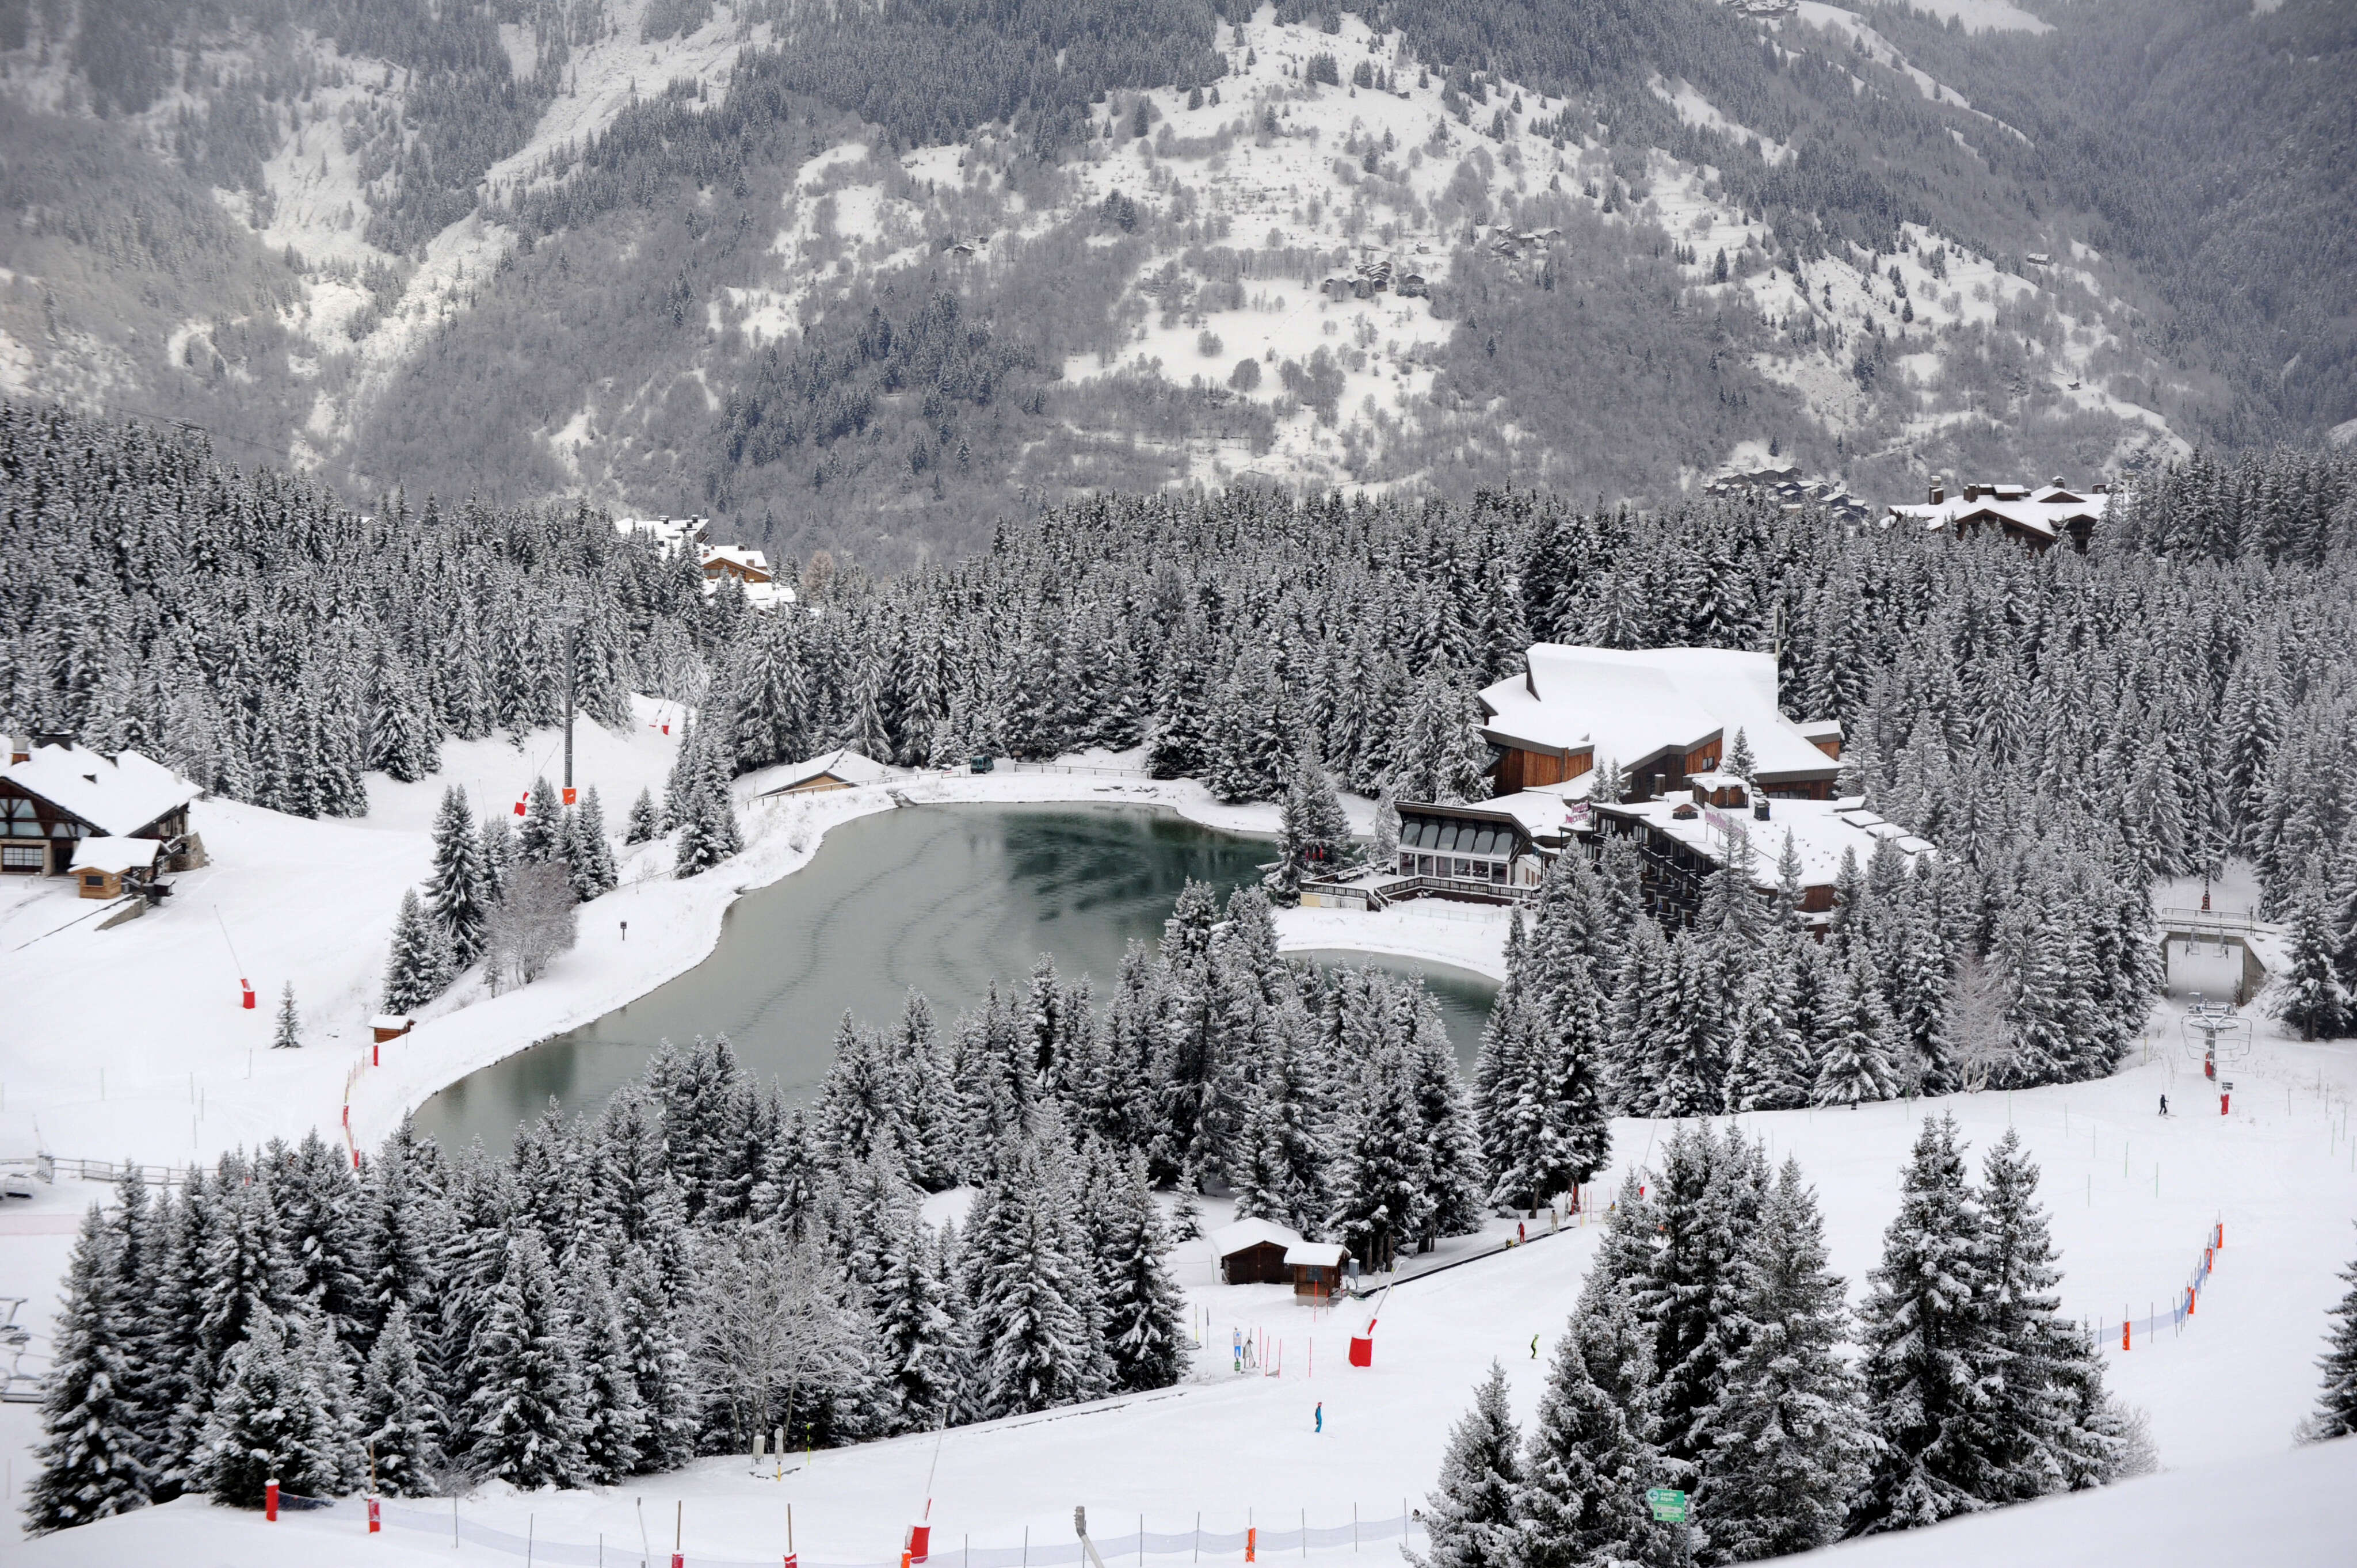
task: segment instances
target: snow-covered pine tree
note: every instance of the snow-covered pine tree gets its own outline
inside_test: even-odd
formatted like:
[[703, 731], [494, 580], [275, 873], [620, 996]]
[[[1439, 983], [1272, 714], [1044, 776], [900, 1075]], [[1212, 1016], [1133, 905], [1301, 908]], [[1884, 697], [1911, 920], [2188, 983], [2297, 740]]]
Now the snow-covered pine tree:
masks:
[[1400, 1001], [1404, 1006], [1426, 1176], [1428, 1234], [1434, 1237], [1471, 1234], [1481, 1227], [1481, 1202], [1490, 1187], [1469, 1112], [1464, 1083], [1435, 999], [1422, 985], [1412, 982], [1400, 989]]
[[1917, 1528], [1985, 1507], [2000, 1493], [2003, 1449], [1987, 1412], [1993, 1380], [2001, 1372], [1988, 1322], [1987, 1240], [1982, 1206], [1968, 1187], [1953, 1116], [1926, 1121], [1901, 1175], [1900, 1207], [1885, 1234], [1883, 1257], [1859, 1316], [1858, 1337], [1869, 1426], [1879, 1442], [1865, 1486], [1853, 1502], [1847, 1532], [1867, 1534]]
[[1654, 1439], [1665, 1454], [1681, 1462], [1698, 1463], [1707, 1453], [1727, 1365], [1743, 1348], [1749, 1326], [1740, 1306], [1746, 1282], [1744, 1243], [1759, 1223], [1766, 1171], [1763, 1153], [1730, 1123], [1723, 1137], [1706, 1123], [1678, 1125], [1664, 1146], [1663, 1162], [1649, 1195], [1657, 1234], [1641, 1274], [1629, 1281], [1630, 1305], [1652, 1333]]
[[1741, 1348], [1728, 1364], [1708, 1425], [1710, 1439], [1695, 1502], [1706, 1525], [1714, 1561], [1745, 1562], [1807, 1552], [1838, 1540], [1873, 1447], [1857, 1379], [1841, 1352], [1847, 1317], [1842, 1280], [1830, 1271], [1817, 1203], [1796, 1163], [1788, 1158], [1744, 1243], [1742, 1285], [1736, 1307], [1745, 1326]]
[[2323, 1376], [2316, 1411], [2301, 1423], [2298, 1434], [2302, 1442], [2319, 1442], [2357, 1434], [2357, 1258], [2339, 1276], [2351, 1286], [2339, 1303], [2328, 1312], [2329, 1329], [2326, 1352], [2318, 1361]]
[[369, 1279], [372, 1269], [362, 1217], [363, 1194], [343, 1153], [329, 1146], [315, 1129], [308, 1130], [290, 1158], [278, 1165], [271, 1179], [281, 1241], [290, 1261], [290, 1291], [357, 1359], [372, 1337], [378, 1318], [369, 1300]]
[[963, 1357], [947, 1281], [939, 1267], [939, 1240], [931, 1228], [917, 1220], [912, 1208], [905, 1217], [909, 1221], [876, 1239], [881, 1247], [881, 1270], [873, 1293], [875, 1395], [884, 1431], [928, 1433], [949, 1420], [963, 1394]]
[[1521, 1436], [1509, 1408], [1507, 1380], [1501, 1364], [1493, 1360], [1486, 1377], [1477, 1385], [1473, 1405], [1453, 1426], [1435, 1489], [1428, 1495], [1423, 1513], [1428, 1546], [1425, 1552], [1405, 1554], [1415, 1568], [1519, 1568], [1520, 1494], [1522, 1489]]
[[743, 841], [726, 765], [710, 725], [692, 738], [692, 750], [682, 757], [687, 773], [680, 792], [675, 790], [666, 806], [679, 829], [674, 874], [682, 878], [696, 875], [742, 850]]
[[643, 787], [631, 805], [628, 817], [624, 838], [625, 843], [634, 845], [650, 842], [665, 831], [651, 789]]
[[[797, 760], [812, 753], [811, 695], [797, 615], [760, 617], [759, 628], [743, 644], [729, 683], [734, 729], [724, 743], [737, 767], [748, 770]], [[712, 725], [713, 739], [720, 740], [719, 724]]]
[[426, 897], [435, 919], [448, 944], [454, 968], [462, 969], [473, 963], [480, 952], [485, 921], [493, 896], [488, 887], [483, 853], [464, 789], [455, 784], [446, 788], [433, 827], [433, 860], [426, 884]]
[[2290, 962], [2280, 997], [2275, 1004], [2276, 1016], [2307, 1040], [2340, 1038], [2351, 1031], [2351, 1010], [2347, 993], [2334, 961], [2337, 941], [2328, 925], [2326, 900], [2320, 883], [2311, 877], [2293, 899], [2289, 912]]
[[1415, 1250], [1431, 1225], [1429, 1154], [1419, 1112], [1415, 1065], [1406, 1041], [1386, 1034], [1379, 1021], [1365, 1016], [1380, 1007], [1372, 984], [1364, 983], [1346, 999], [1343, 1027], [1346, 1058], [1359, 1062], [1358, 1080], [1339, 1107], [1329, 1187], [1333, 1206], [1325, 1229], [1370, 1271], [1389, 1267], [1399, 1254]]
[[367, 738], [366, 766], [401, 782], [414, 783], [438, 768], [438, 738], [433, 718], [405, 667], [396, 660], [386, 660], [380, 667], [376, 696]]
[[1101, 1148], [1100, 1180], [1092, 1183], [1092, 1227], [1096, 1233], [1096, 1266], [1104, 1315], [1104, 1344], [1112, 1361], [1114, 1387], [1125, 1391], [1172, 1387], [1184, 1376], [1189, 1360], [1183, 1294], [1168, 1270], [1170, 1240], [1159, 1208], [1149, 1187], [1142, 1155]]
[[581, 1486], [589, 1477], [582, 1443], [585, 1417], [579, 1342], [537, 1230], [519, 1228], [507, 1233], [501, 1272], [483, 1302], [468, 1346], [466, 1381], [472, 1390], [461, 1417], [465, 1460], [472, 1473], [525, 1488]]
[[966, 1237], [982, 1405], [992, 1416], [1035, 1412], [1101, 1393], [1106, 1365], [1098, 1335], [1098, 1288], [1092, 1260], [1073, 1254], [1073, 1197], [1060, 1160], [1048, 1157], [1038, 1144], [1027, 1142], [1002, 1161], [999, 1175], [979, 1197]]
[[1811, 1101], [1818, 1106], [1856, 1105], [1891, 1099], [1898, 1090], [1890, 1058], [1891, 1025], [1877, 983], [1861, 949], [1847, 965], [1833, 966], [1830, 991], [1824, 1015], [1826, 1033], [1817, 1050], [1818, 1066]]
[[381, 1001], [383, 1011], [395, 1015], [412, 1014], [447, 988], [449, 978], [447, 946], [439, 929], [429, 920], [414, 887], [405, 889], [398, 910]]
[[1757, 768], [1756, 757], [1744, 728], [1739, 725], [1724, 763], [1723, 770], [1744, 780], [1748, 785], [1751, 783]]
[[2103, 1365], [2087, 1329], [2061, 1317], [2056, 1289], [2062, 1276], [2044, 1211], [2035, 1200], [2040, 1171], [2022, 1151], [2018, 1133], [2009, 1127], [1985, 1156], [1982, 1183], [1988, 1327], [2003, 1375], [1993, 1380], [1987, 1415], [1998, 1435], [2000, 1477], [1992, 1502], [2011, 1502], [2096, 1485], [2119, 1474], [2119, 1421], [2104, 1389]]
[[1580, 1309], [1554, 1351], [1546, 1385], [1525, 1444], [1513, 1563], [1516, 1568], [1680, 1568], [1695, 1561], [1695, 1526], [1656, 1524], [1645, 1499], [1646, 1489], [1684, 1478], [1649, 1443], [1652, 1357], [1645, 1330], [1621, 1292], [1609, 1287], [1584, 1291]]
[[1230, 1171], [1238, 1218], [1264, 1218], [1307, 1236], [1316, 1236], [1329, 1208], [1323, 1178], [1328, 1158], [1318, 1131], [1318, 1087], [1311, 1080], [1293, 1042], [1282, 1034], [1264, 1062], [1260, 1080], [1251, 1088]]
[[296, 1005], [293, 983], [289, 981], [283, 985], [281, 1001], [276, 1012], [271, 1046], [274, 1049], [300, 1048], [303, 1045], [300, 1015]]
[[616, 1296], [629, 1362], [635, 1377], [644, 1422], [636, 1469], [643, 1472], [675, 1468], [694, 1455], [698, 1427], [694, 1375], [674, 1304], [685, 1294], [677, 1283], [684, 1269], [666, 1265], [666, 1258], [683, 1243], [676, 1236], [663, 1248], [639, 1247], [627, 1252], [617, 1274]]
[[348, 1470], [348, 1442], [295, 1326], [265, 1308], [256, 1314], [223, 1367], [226, 1381], [214, 1400], [205, 1428], [199, 1473], [202, 1487], [216, 1502], [256, 1509], [264, 1503], [264, 1483], [275, 1477], [285, 1493], [328, 1498], [342, 1492]]
[[821, 1158], [842, 1171], [851, 1171], [870, 1159], [879, 1148], [890, 1147], [898, 1159], [905, 1136], [904, 1083], [890, 1045], [878, 1031], [864, 1026], [846, 1010], [836, 1030], [834, 1059], [822, 1083], [811, 1118]]
[[572, 1265], [576, 1281], [569, 1315], [578, 1338], [583, 1395], [581, 1443], [587, 1474], [596, 1485], [613, 1485], [636, 1470], [640, 1464], [648, 1422], [639, 1391], [630, 1339], [613, 1291], [608, 1260], [593, 1251]]
[[1265, 877], [1273, 902], [1287, 908], [1299, 903], [1301, 883], [1307, 880], [1340, 875], [1351, 857], [1351, 833], [1331, 777], [1314, 757], [1305, 753], [1298, 757], [1286, 789], [1281, 811], [1278, 863]]
[[395, 1304], [367, 1359], [359, 1393], [361, 1440], [372, 1459], [378, 1488], [391, 1496], [427, 1496], [445, 1461], [443, 1442], [447, 1422], [425, 1364], [421, 1360], [407, 1302]]
[[146, 1282], [122, 1278], [119, 1239], [96, 1203], [86, 1211], [69, 1264], [42, 1402], [39, 1473], [27, 1491], [26, 1528], [40, 1534], [145, 1506], [151, 1494], [151, 1468], [140, 1457], [154, 1437], [139, 1429], [141, 1413], [135, 1396], [143, 1350], [138, 1321], [138, 1294]]
[[526, 810], [516, 833], [521, 860], [529, 865], [545, 864], [561, 857], [565, 842], [565, 811], [554, 788], [544, 775], [536, 778], [529, 792]]
[[508, 814], [493, 814], [483, 819], [479, 827], [479, 858], [481, 864], [485, 940], [488, 937], [490, 914], [501, 902], [522, 862], [518, 840]]
[[1401, 725], [1401, 766], [1395, 783], [1403, 799], [1459, 803], [1482, 800], [1490, 796], [1489, 748], [1480, 733], [1481, 715], [1470, 691], [1459, 685], [1454, 671], [1443, 664], [1429, 670], [1409, 698], [1409, 711]]
[[569, 865], [576, 897], [585, 903], [619, 886], [619, 874], [597, 788], [592, 785], [582, 793], [579, 805], [569, 814], [562, 854]]
[[1167, 644], [1157, 683], [1152, 719], [1146, 736], [1146, 767], [1155, 779], [1172, 779], [1201, 776], [1208, 762], [1211, 725], [1204, 703], [1215, 682], [1207, 636], [1199, 618], [1189, 615]]

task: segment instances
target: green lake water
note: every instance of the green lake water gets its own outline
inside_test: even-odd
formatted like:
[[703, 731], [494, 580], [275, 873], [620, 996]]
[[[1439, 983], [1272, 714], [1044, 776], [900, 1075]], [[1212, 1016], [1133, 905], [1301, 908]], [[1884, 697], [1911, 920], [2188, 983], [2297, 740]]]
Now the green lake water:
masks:
[[[586, 1026], [540, 1043], [446, 1088], [418, 1111], [418, 1127], [451, 1148], [479, 1137], [498, 1147], [554, 1097], [571, 1112], [593, 1110], [638, 1074], [660, 1042], [726, 1034], [745, 1065], [798, 1100], [815, 1089], [831, 1061], [833, 1038], [845, 1011], [880, 1024], [896, 1020], [911, 986], [926, 993], [944, 1026], [992, 983], [1020, 985], [1044, 951], [1067, 979], [1089, 973], [1101, 999], [1109, 993], [1130, 940], [1157, 940], [1178, 891], [1190, 876], [1226, 888], [1256, 879], [1273, 843], [1213, 832], [1159, 809], [1135, 806], [965, 805], [902, 808], [835, 826], [804, 869], [737, 900], [714, 951], [694, 968]], [[1469, 1062], [1496, 987], [1480, 975], [1393, 959], [1321, 952], [1313, 959], [1424, 971], [1462, 1061]]]

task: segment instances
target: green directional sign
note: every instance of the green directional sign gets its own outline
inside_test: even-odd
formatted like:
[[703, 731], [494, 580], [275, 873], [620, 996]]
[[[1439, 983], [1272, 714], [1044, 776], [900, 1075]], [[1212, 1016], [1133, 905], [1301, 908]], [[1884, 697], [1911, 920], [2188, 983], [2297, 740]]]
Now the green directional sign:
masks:
[[1687, 1493], [1679, 1489], [1659, 1487], [1647, 1489], [1646, 1498], [1656, 1522], [1682, 1524], [1687, 1521]]

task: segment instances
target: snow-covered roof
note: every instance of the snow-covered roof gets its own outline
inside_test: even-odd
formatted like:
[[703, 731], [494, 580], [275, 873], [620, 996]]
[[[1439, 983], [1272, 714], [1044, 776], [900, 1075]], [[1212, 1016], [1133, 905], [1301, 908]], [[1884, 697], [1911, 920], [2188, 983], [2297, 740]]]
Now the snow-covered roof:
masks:
[[100, 830], [102, 833], [128, 837], [154, 824], [158, 819], [202, 796], [202, 789], [141, 754], [126, 750], [112, 759], [79, 746], [38, 746], [27, 759], [0, 770], [2, 777]]
[[1541, 644], [1530, 648], [1528, 673], [1491, 686], [1480, 693], [1492, 737], [1556, 753], [1588, 753], [1598, 767], [1609, 760], [1627, 769], [1664, 752], [1694, 750], [1718, 736], [1723, 758], [1741, 729], [1753, 751], [1756, 773], [1772, 779], [1830, 777], [1838, 768], [1778, 708], [1776, 665], [1771, 654], [1732, 650], [1678, 648], [1633, 650]]
[[1243, 1219], [1213, 1230], [1209, 1237], [1216, 1257], [1223, 1258], [1262, 1244], [1274, 1243], [1290, 1250], [1305, 1244], [1298, 1233], [1269, 1220], [1259, 1219]]
[[73, 869], [94, 871], [118, 875], [130, 870], [152, 870], [162, 843], [158, 840], [95, 835], [80, 841], [74, 852]]
[[1282, 1262], [1288, 1267], [1298, 1266], [1340, 1269], [1347, 1254], [1347, 1250], [1340, 1243], [1319, 1243], [1302, 1241], [1288, 1246]]
[[[1574, 796], [1569, 784], [1529, 789], [1483, 802], [1484, 806], [1513, 818], [1532, 837], [1555, 842], [1567, 832], [1587, 826], [1584, 787]], [[1572, 782], [1583, 786], [1590, 780], [1585, 777]]]
[[414, 1025], [414, 1019], [408, 1015], [384, 1014], [376, 1015], [371, 1020], [371, 1027], [375, 1030], [396, 1031], [406, 1031]]
[[1932, 845], [1871, 812], [1842, 809], [1841, 803], [1802, 800], [1768, 799], [1770, 820], [1759, 821], [1749, 808], [1722, 810], [1703, 806], [1683, 821], [1673, 814], [1691, 801], [1681, 792], [1661, 800], [1598, 806], [1598, 812], [1643, 822], [1717, 864], [1724, 864], [1731, 832], [1748, 836], [1752, 851], [1751, 881], [1760, 888], [1774, 888], [1787, 833], [1792, 839], [1803, 886], [1828, 886], [1835, 881], [1845, 851], [1854, 854], [1862, 866], [1883, 839], [1890, 839], [1910, 858], [1937, 853]]
[[665, 556], [677, 553], [688, 544], [700, 539], [708, 525], [708, 519], [702, 517], [671, 519], [654, 518], [641, 519], [616, 518], [615, 522], [618, 532], [625, 536], [641, 536], [651, 539]]
[[2058, 476], [2051, 484], [2035, 489], [2021, 484], [1974, 485], [1946, 494], [1939, 500], [1910, 505], [1894, 505], [1889, 509], [1891, 517], [1909, 520], [1932, 532], [1951, 530], [1962, 521], [2002, 521], [2040, 540], [2054, 541], [2072, 521], [2100, 521], [2111, 498], [2105, 493], [2083, 494], [2069, 489]]
[[699, 554], [700, 564], [708, 572], [716, 567], [733, 566], [742, 573], [757, 573], [765, 577], [771, 575], [765, 553], [758, 549], [731, 545], [707, 545], [701, 547]]
[[849, 785], [856, 786], [887, 781], [899, 776], [893, 768], [876, 762], [853, 748], [844, 747], [801, 762], [780, 765], [748, 775], [745, 782], [748, 793], [756, 796], [774, 794], [828, 776]]

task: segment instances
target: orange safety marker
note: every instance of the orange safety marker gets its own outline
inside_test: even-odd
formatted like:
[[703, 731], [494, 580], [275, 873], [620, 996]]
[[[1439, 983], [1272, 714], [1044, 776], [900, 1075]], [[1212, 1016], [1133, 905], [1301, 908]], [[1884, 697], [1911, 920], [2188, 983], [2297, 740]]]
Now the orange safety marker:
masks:
[[1248, 1527], [1246, 1543], [1245, 1563], [1253, 1563], [1256, 1561], [1256, 1527]]
[[2124, 1352], [2131, 1348], [2130, 1337], [2131, 1334], [2130, 1323], [2125, 1316], [2122, 1326], [2121, 1348]]
[[372, 1534], [381, 1532], [380, 1500], [376, 1496], [372, 1495], [367, 1498], [368, 1517], [368, 1531]]

